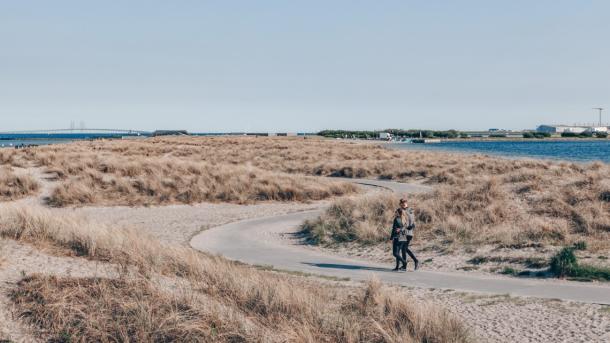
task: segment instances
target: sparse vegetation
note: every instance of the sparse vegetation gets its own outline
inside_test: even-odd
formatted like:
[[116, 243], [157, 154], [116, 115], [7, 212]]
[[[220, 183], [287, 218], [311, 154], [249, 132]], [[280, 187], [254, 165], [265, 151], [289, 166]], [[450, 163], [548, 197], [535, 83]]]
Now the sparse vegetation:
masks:
[[309, 341], [332, 342], [382, 342], [403, 341], [426, 342], [470, 342], [472, 336], [459, 320], [434, 306], [415, 302], [404, 294], [387, 290], [373, 280], [364, 288], [327, 284], [320, 288], [320, 281], [259, 270], [215, 257], [199, 254], [187, 248], [165, 245], [145, 235], [70, 218], [52, 216], [48, 210], [23, 208], [19, 209], [3, 209], [0, 218], [0, 235], [33, 244], [47, 244], [58, 248], [57, 253], [70, 252], [117, 266], [120, 273], [118, 278], [80, 278], [33, 275], [24, 278], [10, 294], [19, 316], [31, 322], [51, 339], [78, 342], [118, 340], [125, 341], [217, 341], [221, 342], [254, 341], [302, 342]]
[[558, 252], [550, 261], [550, 272], [558, 277], [569, 277], [575, 279], [587, 281], [588, 280], [597, 280], [610, 281], [610, 268], [599, 267], [588, 265], [582, 265], [578, 263], [577, 257], [574, 252], [575, 248], [573, 247], [565, 247]]

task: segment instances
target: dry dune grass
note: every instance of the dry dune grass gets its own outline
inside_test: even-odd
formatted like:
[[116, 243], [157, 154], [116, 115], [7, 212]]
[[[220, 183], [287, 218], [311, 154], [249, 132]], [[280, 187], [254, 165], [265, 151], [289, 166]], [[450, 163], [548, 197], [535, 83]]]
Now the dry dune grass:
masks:
[[19, 175], [7, 168], [0, 168], [0, 201], [10, 201], [25, 197], [26, 196], [31, 195], [38, 191], [39, 185], [34, 178], [29, 175]]
[[0, 149], [0, 165], [19, 167], [23, 167], [23, 158], [20, 158], [21, 154], [20, 152], [16, 151], [13, 149], [6, 149], [2, 148], [4, 149]]
[[[201, 201], [231, 201], [245, 203], [263, 199], [290, 200], [319, 199], [334, 195], [348, 194], [354, 190], [345, 185], [326, 184], [305, 178], [306, 175], [361, 177], [423, 182], [435, 186], [435, 193], [415, 197], [422, 233], [435, 242], [512, 245], [526, 245], [530, 243], [564, 244], [576, 240], [587, 240], [591, 249], [608, 250], [610, 229], [610, 166], [602, 163], [582, 164], [536, 160], [512, 160], [476, 155], [451, 154], [436, 152], [391, 150], [375, 144], [320, 139], [241, 137], [168, 137], [134, 141], [84, 142], [59, 146], [42, 147], [22, 152], [10, 158], [14, 163], [33, 162], [55, 172], [63, 181], [51, 198], [55, 205], [99, 203], [110, 204], [130, 204]], [[380, 239], [381, 235], [375, 231], [390, 224], [391, 215], [379, 215], [379, 201], [367, 201], [369, 205], [358, 202], [358, 214], [349, 219], [348, 240], [371, 242]], [[331, 224], [333, 213], [325, 215], [326, 224], [316, 230], [342, 231]], [[330, 233], [327, 237], [341, 236]]]
[[60, 184], [50, 196], [50, 205], [57, 206], [98, 204], [103, 205], [140, 205], [173, 203], [220, 202], [251, 203], [259, 201], [312, 201], [356, 192], [358, 188], [348, 183], [316, 179], [302, 175], [290, 175], [281, 170], [258, 168], [246, 159], [238, 162], [222, 154], [227, 151], [216, 151], [213, 160], [205, 154], [212, 153], [206, 147], [199, 156], [188, 154], [190, 148], [172, 141], [152, 140], [145, 143], [128, 141], [102, 142], [84, 142], [25, 150], [16, 156], [5, 157], [5, 163], [33, 163], [37, 166], [43, 166], [59, 180]]
[[92, 167], [77, 172], [53, 170], [61, 175], [69, 174], [73, 175], [52, 192], [49, 202], [52, 206], [99, 204], [114, 205], [136, 205], [149, 204], [213, 202], [233, 202], [244, 204], [260, 201], [305, 201], [318, 200], [357, 192], [357, 188], [351, 184], [317, 179], [310, 177], [267, 171], [252, 167], [220, 165], [212, 165], [205, 162], [193, 163], [168, 158], [155, 161], [138, 160], [129, 162], [116, 160], [91, 162]]
[[[461, 322], [443, 310], [428, 304], [417, 303], [403, 293], [383, 288], [378, 282], [372, 281], [364, 288], [325, 284], [322, 288], [321, 281], [309, 280], [263, 271], [229, 262], [221, 258], [202, 255], [183, 247], [165, 245], [149, 237], [126, 230], [105, 227], [67, 217], [55, 217], [47, 210], [36, 208], [3, 208], [0, 217], [0, 235], [38, 245], [47, 244], [58, 247], [59, 251], [69, 250], [86, 258], [99, 260], [117, 265], [122, 275], [115, 279], [92, 278], [84, 279], [36, 275], [23, 279], [11, 295], [21, 316], [51, 335], [51, 338], [78, 342], [93, 341], [181, 341], [348, 342], [467, 342], [473, 339]], [[185, 282], [179, 291], [166, 284]]]
[[[409, 197], [418, 221], [418, 241], [444, 249], [450, 246], [479, 245], [491, 244], [500, 247], [524, 247], [542, 245], [562, 246], [585, 241], [590, 251], [608, 251], [610, 247], [610, 203], [604, 195], [608, 191], [603, 186], [607, 176], [600, 171], [589, 171], [565, 176], [557, 181], [552, 175], [532, 174], [521, 181], [522, 174], [512, 173], [504, 177], [483, 175], [473, 180], [461, 179], [454, 184], [438, 184], [434, 192]], [[398, 197], [393, 195], [380, 195], [353, 199], [336, 200], [326, 212], [317, 219], [304, 224], [303, 228], [313, 242], [327, 244], [341, 242], [359, 242], [367, 245], [387, 241], [393, 212], [398, 205]], [[536, 182], [531, 181], [532, 177], [539, 178]]]

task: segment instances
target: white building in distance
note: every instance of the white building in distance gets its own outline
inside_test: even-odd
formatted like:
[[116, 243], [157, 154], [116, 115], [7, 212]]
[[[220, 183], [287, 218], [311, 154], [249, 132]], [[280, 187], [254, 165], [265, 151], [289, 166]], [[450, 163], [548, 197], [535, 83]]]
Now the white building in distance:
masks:
[[379, 139], [384, 140], [391, 140], [392, 136], [390, 133], [384, 132], [380, 132], [379, 135]]
[[588, 127], [575, 126], [561, 125], [540, 125], [535, 131], [542, 132], [553, 134], [560, 134], [566, 132], [578, 134], [582, 133], [586, 131], [587, 131]]

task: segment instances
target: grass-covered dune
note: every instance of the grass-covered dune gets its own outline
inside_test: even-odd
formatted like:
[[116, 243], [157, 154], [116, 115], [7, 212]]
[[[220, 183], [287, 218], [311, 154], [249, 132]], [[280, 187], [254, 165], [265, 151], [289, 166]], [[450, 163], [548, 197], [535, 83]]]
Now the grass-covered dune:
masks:
[[[487, 244], [520, 246], [535, 243], [562, 245], [583, 239], [593, 251], [610, 249], [610, 166], [603, 163], [582, 164], [539, 160], [514, 160], [478, 155], [453, 154], [438, 152], [393, 150], [377, 144], [310, 138], [216, 137], [168, 137], [133, 141], [106, 141], [84, 142], [2, 153], [1, 159], [7, 164], [40, 166], [56, 175], [59, 182], [50, 199], [54, 206], [77, 204], [159, 204], [177, 202], [224, 201], [247, 203], [263, 200], [300, 201], [316, 200], [353, 193], [357, 189], [352, 185], [309, 176], [333, 176], [388, 179], [403, 182], [418, 182], [434, 186], [434, 192], [413, 198], [422, 235], [429, 241], [450, 244]], [[316, 229], [315, 240], [351, 240], [368, 243], [381, 239], [391, 218], [390, 210], [380, 214], [379, 204], [385, 201], [364, 199], [353, 204], [339, 200], [324, 217], [324, 224]]]
[[79, 259], [88, 259], [116, 269], [116, 273], [94, 277], [74, 277], [66, 275], [35, 274], [24, 277], [10, 292], [9, 297], [13, 304], [16, 317], [32, 324], [38, 334], [52, 341], [71, 342], [102, 342], [115, 341], [138, 342], [201, 341], [210, 342], [469, 342], [474, 339], [461, 321], [438, 307], [416, 301], [401, 291], [386, 288], [374, 280], [363, 286], [351, 286], [266, 271], [230, 262], [221, 258], [204, 255], [184, 247], [164, 244], [142, 233], [102, 225], [64, 215], [56, 217], [52, 211], [39, 208], [0, 208], [0, 237], [42, 248], [46, 251]]
[[[538, 243], [554, 245], [565, 245], [584, 240], [593, 251], [610, 249], [610, 201], [605, 185], [608, 179], [607, 167], [598, 165], [581, 166], [565, 169], [560, 165], [549, 165], [535, 173], [529, 168], [530, 162], [513, 161], [515, 171], [505, 173], [481, 171], [450, 182], [437, 183], [434, 192], [410, 196], [410, 202], [415, 211], [418, 224], [417, 234], [420, 241], [441, 245], [489, 245], [520, 247]], [[366, 244], [383, 242], [387, 239], [393, 213], [398, 203], [398, 196], [380, 195], [335, 201], [319, 219], [305, 224], [304, 228], [312, 241], [319, 243], [358, 242]]]

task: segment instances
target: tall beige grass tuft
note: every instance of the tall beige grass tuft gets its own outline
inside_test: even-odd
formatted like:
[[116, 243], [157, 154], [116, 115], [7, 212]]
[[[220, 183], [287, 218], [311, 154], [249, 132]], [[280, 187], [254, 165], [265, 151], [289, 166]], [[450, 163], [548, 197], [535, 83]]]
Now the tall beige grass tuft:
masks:
[[247, 318], [211, 301], [207, 302], [192, 295], [173, 294], [159, 290], [150, 280], [144, 279], [129, 280], [125, 279], [79, 278], [32, 275], [20, 281], [17, 288], [9, 294], [24, 316], [49, 332], [51, 341], [76, 342], [109, 342], [113, 341], [138, 342], [265, 342], [264, 337], [270, 333], [257, 325], [250, 325]]
[[39, 190], [39, 184], [35, 179], [29, 175], [25, 174], [16, 174], [7, 168], [0, 168], [0, 201], [10, 201], [32, 195]]

